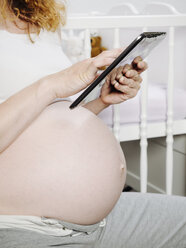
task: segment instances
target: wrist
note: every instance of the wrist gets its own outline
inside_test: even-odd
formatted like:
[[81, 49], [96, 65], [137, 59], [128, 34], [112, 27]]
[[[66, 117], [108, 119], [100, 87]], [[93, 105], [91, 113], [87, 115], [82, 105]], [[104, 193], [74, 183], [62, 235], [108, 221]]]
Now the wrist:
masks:
[[56, 96], [51, 84], [50, 80], [47, 79], [47, 78], [43, 78], [37, 81], [38, 88], [37, 93], [38, 97], [44, 97], [47, 103], [50, 104], [55, 98], [56, 100]]
[[99, 103], [100, 101], [100, 107], [101, 105], [103, 109], [109, 107], [111, 105], [108, 103], [104, 102], [104, 101], [101, 97], [101, 95], [98, 99]]
[[67, 86], [68, 79], [68, 75], [65, 70], [52, 74], [48, 75], [45, 77], [41, 79], [42, 83], [43, 86], [47, 94], [48, 95], [52, 98], [54, 99], [59, 98], [65, 98], [70, 96], [71, 95]]
[[98, 114], [107, 107], [109, 106], [109, 104], [105, 104], [101, 99], [100, 97], [92, 101], [87, 103], [84, 105], [82, 106], [88, 109], [90, 111], [97, 115]]

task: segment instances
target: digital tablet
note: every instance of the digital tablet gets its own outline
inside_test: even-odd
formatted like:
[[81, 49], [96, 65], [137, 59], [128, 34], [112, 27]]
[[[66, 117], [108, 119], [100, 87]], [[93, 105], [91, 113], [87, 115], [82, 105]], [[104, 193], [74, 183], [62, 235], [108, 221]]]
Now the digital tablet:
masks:
[[72, 109], [78, 105], [85, 98], [113, 69], [121, 62], [126, 62], [131, 63], [135, 57], [139, 56], [143, 59], [148, 56], [152, 49], [158, 45], [165, 37], [166, 36], [166, 32], [145, 32], [141, 34], [117, 57], [111, 65], [107, 67], [97, 79], [87, 88], [85, 90], [70, 106], [69, 108]]

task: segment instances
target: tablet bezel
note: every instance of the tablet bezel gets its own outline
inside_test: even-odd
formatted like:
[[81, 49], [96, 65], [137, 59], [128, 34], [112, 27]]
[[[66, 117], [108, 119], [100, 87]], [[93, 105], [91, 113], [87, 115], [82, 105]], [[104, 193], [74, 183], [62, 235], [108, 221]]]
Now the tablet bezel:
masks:
[[107, 67], [97, 79], [93, 81], [93, 83], [87, 88], [85, 90], [69, 107], [71, 109], [75, 108], [78, 104], [83, 101], [91, 91], [107, 76], [122, 60], [138, 45], [143, 39], [150, 38], [154, 38], [162, 35], [166, 35], [166, 32], [143, 32], [145, 33], [141, 33], [128, 47], [115, 59], [111, 65]]

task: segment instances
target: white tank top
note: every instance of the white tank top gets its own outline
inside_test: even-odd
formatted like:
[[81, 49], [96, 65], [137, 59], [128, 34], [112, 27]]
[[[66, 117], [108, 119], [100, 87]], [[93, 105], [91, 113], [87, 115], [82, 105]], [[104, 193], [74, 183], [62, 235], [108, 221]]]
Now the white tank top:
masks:
[[49, 74], [55, 73], [68, 67], [71, 65], [71, 62], [62, 50], [61, 43], [61, 39], [59, 33], [55, 33], [51, 32], [43, 31], [42, 30], [38, 37], [36, 34], [31, 34], [31, 38], [36, 42], [32, 44], [27, 34], [17, 34], [11, 33], [5, 30], [0, 30], [0, 103], [4, 101], [9, 97], [24, 88], [33, 83], [39, 79]]

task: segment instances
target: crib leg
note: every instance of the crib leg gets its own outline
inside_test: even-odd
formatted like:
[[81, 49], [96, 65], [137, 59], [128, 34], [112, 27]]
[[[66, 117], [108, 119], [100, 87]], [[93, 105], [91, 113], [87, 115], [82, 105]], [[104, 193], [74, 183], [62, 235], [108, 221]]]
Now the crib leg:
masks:
[[147, 167], [148, 169], [147, 153], [147, 146], [148, 144], [146, 139], [141, 139], [140, 146], [141, 146], [140, 163], [140, 189], [142, 193], [146, 193], [147, 191], [147, 180], [148, 176], [147, 175], [148, 171]]
[[[117, 105], [113, 105], [113, 131], [115, 136], [119, 143], [120, 139], [119, 135], [120, 129], [120, 108], [119, 104], [115, 104]], [[118, 48], [121, 47], [120, 44], [120, 32], [119, 28], [115, 28], [114, 31], [114, 42], [113, 46], [114, 48]]]
[[166, 193], [169, 195], [173, 194], [172, 193], [173, 177], [173, 138], [171, 137], [167, 137], [167, 143], [166, 160]]
[[[146, 193], [147, 191], [147, 187], [148, 169], [147, 150], [148, 143], [147, 140], [147, 106], [148, 86], [148, 79], [147, 72], [146, 70], [143, 74], [143, 82], [141, 86], [141, 114], [140, 135], [140, 145], [141, 149], [140, 158], [140, 189], [142, 193]], [[146, 32], [147, 31], [147, 27], [146, 26], [143, 30], [143, 32]]]
[[169, 74], [168, 83], [167, 90], [168, 88], [167, 94], [168, 92], [167, 103], [167, 137], [166, 141], [167, 145], [166, 162], [166, 192], [169, 196], [170, 195], [172, 194], [173, 174], [173, 100], [174, 80], [174, 27], [170, 27], [169, 30]]

